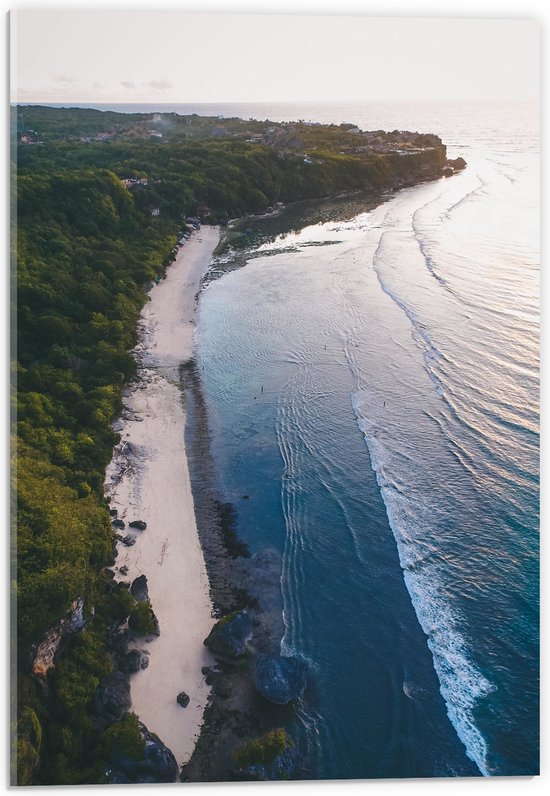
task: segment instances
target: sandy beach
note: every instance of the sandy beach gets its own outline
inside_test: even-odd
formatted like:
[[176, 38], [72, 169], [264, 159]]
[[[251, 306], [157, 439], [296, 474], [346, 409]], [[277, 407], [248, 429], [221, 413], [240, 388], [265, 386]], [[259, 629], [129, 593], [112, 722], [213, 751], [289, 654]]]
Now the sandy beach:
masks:
[[[203, 643], [213, 624], [212, 609], [203, 552], [199, 543], [184, 440], [185, 414], [178, 379], [178, 365], [192, 356], [196, 294], [219, 237], [219, 227], [204, 227], [192, 235], [168, 270], [167, 277], [152, 289], [140, 319], [139, 342], [134, 352], [138, 363], [138, 377], [125, 394], [123, 415], [114, 428], [121, 433], [121, 441], [107, 470], [105, 489], [111, 505], [126, 524], [122, 535], [130, 534], [137, 539], [132, 547], [119, 542], [116, 563], [116, 579], [130, 581], [146, 574], [150, 599], [160, 627], [160, 636], [140, 639], [132, 645], [149, 653], [149, 667], [131, 676], [132, 711], [171, 749], [180, 765], [188, 761], [199, 733], [210, 688], [206, 684], [200, 668], [214, 663]], [[186, 709], [177, 704], [176, 696], [183, 690], [191, 697]], [[144, 531], [128, 529], [128, 522], [141, 519], [148, 524]], [[119, 569], [127, 566], [127, 574], [121, 576]]]

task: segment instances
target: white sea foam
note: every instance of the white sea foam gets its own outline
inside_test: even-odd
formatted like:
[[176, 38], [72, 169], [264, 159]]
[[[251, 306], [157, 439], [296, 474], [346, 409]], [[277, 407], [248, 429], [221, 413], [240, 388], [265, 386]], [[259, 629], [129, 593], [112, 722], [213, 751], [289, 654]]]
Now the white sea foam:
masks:
[[487, 763], [487, 744], [475, 721], [473, 712], [477, 704], [495, 688], [486, 678], [474, 663], [466, 642], [459, 628], [460, 621], [456, 611], [445, 598], [437, 569], [430, 565], [422, 566], [422, 559], [415, 544], [415, 530], [407, 519], [402, 503], [408, 499], [392, 486], [391, 471], [391, 461], [379, 436], [376, 422], [366, 415], [360, 391], [352, 393], [352, 404], [359, 428], [364, 435], [386, 510], [390, 526], [395, 538], [406, 585], [419, 622], [426, 636], [440, 684], [440, 690], [446, 704], [449, 718], [466, 749], [468, 756], [485, 776], [490, 774]]

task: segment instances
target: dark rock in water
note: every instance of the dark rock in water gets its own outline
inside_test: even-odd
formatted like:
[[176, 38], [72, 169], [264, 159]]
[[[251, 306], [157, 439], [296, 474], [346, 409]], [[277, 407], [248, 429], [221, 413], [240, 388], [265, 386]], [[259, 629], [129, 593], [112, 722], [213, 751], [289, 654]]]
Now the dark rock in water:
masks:
[[252, 623], [251, 618], [247, 610], [243, 610], [228, 615], [219, 620], [213, 628], [204, 643], [213, 653], [235, 658], [241, 656], [245, 653], [247, 645], [251, 638], [252, 634]]
[[243, 500], [247, 500], [249, 499], [249, 495], [243, 495], [242, 498]]
[[130, 535], [126, 535], [128, 536], [122, 537], [118, 536], [117, 538], [126, 546], [133, 546], [136, 542], [136, 538]]
[[305, 689], [307, 681], [307, 666], [297, 658], [289, 657], [277, 657], [265, 655], [258, 655], [256, 661], [254, 684], [258, 692], [267, 699], [277, 704], [284, 705], [301, 697]]
[[185, 708], [189, 705], [190, 697], [183, 691], [178, 694], [177, 699], [178, 704], [182, 707]]
[[148, 656], [138, 649], [130, 649], [126, 655], [123, 664], [124, 671], [131, 673], [135, 673], [148, 666], [149, 663]]
[[139, 729], [145, 743], [144, 754], [142, 760], [136, 760], [120, 755], [113, 755], [112, 760], [112, 766], [107, 773], [110, 784], [157, 783], [175, 782], [178, 774], [178, 767], [175, 757], [156, 735], [151, 732], [139, 721]]
[[98, 714], [108, 720], [109, 722], [118, 720], [131, 708], [130, 689], [127, 677], [121, 672], [117, 671], [105, 678], [96, 691], [95, 700]]
[[131, 585], [130, 590], [131, 593], [136, 600], [140, 602], [145, 602], [149, 600], [149, 596], [147, 582], [147, 577], [144, 575], [138, 576], [140, 577], [135, 578]]
[[125, 565], [124, 565], [119, 568], [119, 573], [124, 576], [126, 576], [128, 573], [128, 567]]
[[109, 513], [111, 517], [117, 517], [118, 512], [117, 509], [109, 509]]
[[125, 529], [125, 524], [123, 520], [119, 519], [114, 519], [112, 522], [113, 527], [121, 529]]
[[129, 523], [129, 528], [134, 528], [140, 530], [145, 530], [147, 526], [146, 522], [139, 520], [135, 521], [133, 521]]

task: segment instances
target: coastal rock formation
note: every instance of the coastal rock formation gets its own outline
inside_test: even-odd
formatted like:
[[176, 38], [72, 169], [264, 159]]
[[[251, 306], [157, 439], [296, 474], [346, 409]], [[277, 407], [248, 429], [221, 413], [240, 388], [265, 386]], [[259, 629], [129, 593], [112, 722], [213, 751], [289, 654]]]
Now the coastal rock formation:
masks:
[[235, 613], [225, 616], [216, 623], [204, 643], [213, 653], [230, 657], [240, 657], [245, 653], [247, 645], [252, 636], [252, 620], [247, 610], [244, 609]]
[[135, 521], [133, 521], [129, 523], [129, 528], [134, 528], [140, 530], [145, 530], [147, 526], [146, 522], [139, 520]]
[[95, 707], [98, 718], [108, 723], [121, 719], [125, 713], [129, 710], [131, 705], [130, 688], [128, 680], [124, 673], [117, 671], [105, 678], [96, 691], [95, 696]]
[[177, 702], [181, 707], [186, 708], [188, 705], [190, 701], [190, 697], [183, 691], [178, 694], [177, 698]]
[[51, 629], [47, 633], [37, 648], [34, 659], [32, 670], [34, 675], [43, 678], [47, 675], [48, 671], [54, 666], [54, 660], [56, 653], [63, 638], [67, 635], [82, 629], [84, 626], [84, 618], [83, 614], [84, 602], [84, 598], [79, 598], [71, 604], [69, 612]]
[[257, 655], [254, 682], [257, 691], [267, 699], [274, 703], [284, 705], [301, 697], [305, 689], [307, 681], [307, 667], [303, 662], [293, 657], [277, 657], [266, 655]]
[[154, 733], [150, 732], [145, 725], [139, 722], [140, 733], [145, 743], [144, 753], [142, 759], [137, 760], [118, 755], [113, 758], [113, 765], [107, 773], [110, 784], [155, 783], [162, 783], [175, 782], [178, 774], [178, 765], [173, 754]]
[[232, 775], [239, 780], [260, 781], [266, 781], [287, 780], [293, 778], [298, 758], [297, 750], [292, 740], [284, 729], [278, 728], [266, 733], [262, 736], [248, 742], [235, 751], [232, 756]]
[[141, 650], [137, 649], [130, 649], [124, 659], [122, 667], [128, 673], [134, 673], [149, 666], [149, 662], [148, 654]]
[[113, 527], [121, 529], [125, 529], [125, 523], [123, 520], [119, 519], [114, 519], [112, 522]]
[[456, 159], [447, 159], [447, 165], [451, 167], [455, 170], [461, 170], [465, 168], [467, 164], [465, 160], [461, 157], [457, 157]]
[[140, 602], [145, 602], [149, 600], [149, 596], [147, 582], [147, 578], [144, 574], [134, 579], [131, 585], [130, 590], [131, 593], [136, 600]]
[[230, 698], [232, 692], [232, 688], [231, 679], [224, 677], [217, 679], [214, 685], [214, 691], [216, 695], [224, 699]]

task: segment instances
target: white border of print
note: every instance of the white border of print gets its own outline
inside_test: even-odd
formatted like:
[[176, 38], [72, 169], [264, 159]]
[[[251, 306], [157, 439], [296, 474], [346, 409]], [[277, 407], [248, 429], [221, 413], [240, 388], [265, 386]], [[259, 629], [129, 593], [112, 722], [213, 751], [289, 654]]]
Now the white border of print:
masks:
[[[542, 64], [542, 129], [545, 130], [547, 61], [544, 50], [549, 24], [550, 6], [541, 0], [463, 0], [459, 3], [452, 0], [415, 2], [411, 0], [372, 2], [368, 0], [196, 0], [180, 0], [180, 2], [163, 2], [156, 10], [173, 10], [208, 13], [225, 12], [294, 14], [340, 14], [388, 17], [451, 17], [536, 19], [540, 21], [543, 47]], [[321, 790], [324, 796], [332, 796], [343, 791], [350, 794], [362, 792], [366, 788], [375, 796], [402, 796], [405, 792], [411, 796], [422, 794], [438, 794], [442, 786], [447, 793], [460, 796], [465, 789], [474, 796], [479, 793], [509, 796], [526, 793], [537, 794], [547, 791], [550, 781], [546, 732], [548, 725], [549, 706], [544, 687], [542, 693], [542, 776], [535, 778], [519, 778], [362, 781], [258, 784], [229, 783], [182, 786], [200, 789], [201, 794], [214, 794], [220, 792], [241, 793], [244, 788], [250, 796], [265, 793], [267, 788], [274, 788], [286, 796], [313, 794]], [[8, 84], [9, 54], [6, 46], [2, 77], [2, 139], [4, 156], [0, 163], [2, 183], [0, 217], [5, 221], [0, 226], [0, 249], [7, 255], [9, 243], [8, 136], [9, 102]], [[0, 0], [2, 15], [2, 38], [7, 44], [9, 33], [8, 9], [77, 9], [112, 10], [153, 9], [154, 4], [128, 0], [119, 0], [115, 4], [97, 0], [93, 3], [42, 2], [38, 0], [30, 3]], [[0, 689], [0, 697], [3, 716], [7, 717], [9, 712], [8, 685], [9, 659], [8, 628], [7, 621], [1, 662], [5, 687]], [[8, 790], [9, 762], [9, 721], [4, 720], [1, 726], [0, 750], [4, 780], [0, 785], [3, 792]], [[6, 289], [3, 306], [7, 315], [0, 318], [0, 345], [2, 372], [6, 375], [9, 361], [7, 340], [9, 293]], [[8, 387], [1, 390], [0, 408], [6, 445], [0, 458], [0, 466], [7, 470], [8, 412]], [[8, 489], [8, 472], [2, 472], [0, 502], [3, 515], [7, 517]], [[8, 589], [4, 587], [0, 593], [0, 618], [8, 620]], [[542, 660], [546, 661], [548, 621], [543, 621]], [[548, 525], [544, 487], [541, 491], [542, 501], [542, 529]], [[547, 470], [547, 451], [543, 434], [542, 484]], [[548, 347], [547, 327], [542, 323], [542, 352]], [[48, 787], [47, 793], [67, 793], [77, 789]], [[139, 786], [150, 792], [163, 793], [163, 786]], [[546, 164], [543, 158], [543, 200], [547, 174]], [[104, 792], [104, 786], [89, 787], [85, 790], [99, 793]], [[543, 588], [543, 619], [545, 613], [547, 589]], [[546, 394], [547, 378], [542, 379], [542, 396]], [[543, 283], [542, 304], [544, 309], [545, 292]], [[33, 792], [41, 792], [43, 788], [33, 788]], [[135, 786], [127, 786], [122, 789], [127, 791]], [[7, 288], [7, 276], [3, 284]]]

